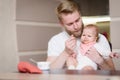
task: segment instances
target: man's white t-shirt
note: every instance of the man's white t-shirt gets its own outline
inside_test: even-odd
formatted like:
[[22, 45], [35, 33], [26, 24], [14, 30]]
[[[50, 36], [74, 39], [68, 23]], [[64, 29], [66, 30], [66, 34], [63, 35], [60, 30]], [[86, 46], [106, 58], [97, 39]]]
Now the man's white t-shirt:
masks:
[[[47, 51], [48, 56], [59, 56], [63, 51], [65, 47], [65, 43], [67, 39], [68, 40], [70, 37], [67, 32], [64, 31], [52, 37], [48, 43], [48, 53]], [[109, 44], [107, 40], [103, 35], [99, 34], [99, 40], [98, 41], [94, 46], [101, 55], [105, 56], [109, 56], [110, 52], [110, 48]], [[80, 43], [80, 39], [77, 39], [77, 43], [76, 46], [77, 44], [76, 49], [78, 53], [79, 53], [78, 49], [79, 50]]]

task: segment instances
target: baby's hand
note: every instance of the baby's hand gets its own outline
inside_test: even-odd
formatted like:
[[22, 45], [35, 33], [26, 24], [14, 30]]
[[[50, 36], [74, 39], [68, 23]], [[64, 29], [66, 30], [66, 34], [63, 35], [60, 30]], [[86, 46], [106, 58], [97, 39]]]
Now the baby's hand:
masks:
[[115, 52], [111, 52], [110, 55], [111, 58], [120, 58], [120, 54]]
[[76, 47], [76, 39], [72, 34], [69, 39], [65, 42], [65, 52], [67, 52], [67, 54], [71, 55], [75, 53], [75, 51], [74, 51]]

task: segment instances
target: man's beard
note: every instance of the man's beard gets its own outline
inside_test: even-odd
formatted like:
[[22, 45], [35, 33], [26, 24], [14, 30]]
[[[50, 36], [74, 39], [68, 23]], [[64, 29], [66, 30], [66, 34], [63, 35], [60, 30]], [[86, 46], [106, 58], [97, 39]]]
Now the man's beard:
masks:
[[82, 34], [84, 26], [83, 22], [81, 26], [81, 27], [78, 31], [74, 32], [76, 31], [72, 32], [66, 29], [66, 32], [71, 36], [72, 35], [77, 38], [80, 38]]
[[66, 30], [69, 35], [71, 36], [72, 35], [77, 38], [80, 38], [82, 33], [82, 32], [81, 28], [78, 32], [73, 32]]

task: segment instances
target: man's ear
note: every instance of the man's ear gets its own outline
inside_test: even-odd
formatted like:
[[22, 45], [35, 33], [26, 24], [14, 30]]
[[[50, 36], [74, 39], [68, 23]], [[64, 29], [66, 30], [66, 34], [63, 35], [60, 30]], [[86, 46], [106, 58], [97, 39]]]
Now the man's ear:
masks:
[[60, 25], [63, 26], [64, 26], [63, 22], [61, 21], [59, 21]]

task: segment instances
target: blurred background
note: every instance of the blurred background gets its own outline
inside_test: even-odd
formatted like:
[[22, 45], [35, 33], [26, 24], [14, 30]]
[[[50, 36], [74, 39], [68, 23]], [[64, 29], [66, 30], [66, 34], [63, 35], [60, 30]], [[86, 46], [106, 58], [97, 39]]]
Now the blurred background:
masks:
[[[62, 31], [61, 27], [58, 22], [58, 20], [56, 16], [55, 11], [56, 6], [60, 3], [61, 0], [0, 0], [0, 64], [1, 62], [0, 68], [0, 72], [16, 71], [17, 69], [17, 64], [21, 61], [30, 61], [31, 58], [37, 61], [44, 61], [46, 60], [47, 52], [47, 45], [50, 38], [54, 35]], [[101, 33], [107, 33], [110, 41], [111, 41], [113, 49], [113, 51], [120, 53], [120, 43], [119, 45], [120, 37], [119, 38], [120, 30], [120, 26], [119, 28], [120, 22], [120, 7], [119, 9], [120, 0], [76, 0], [80, 5], [82, 13], [82, 17], [85, 25], [91, 23], [98, 25]], [[119, 60], [115, 60], [116, 65], [116, 69], [120, 69], [119, 66], [120, 66], [119, 62], [120, 62]]]

